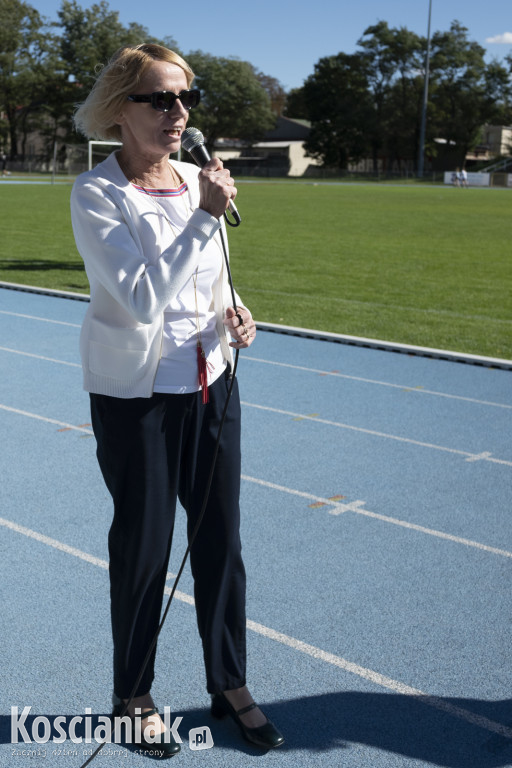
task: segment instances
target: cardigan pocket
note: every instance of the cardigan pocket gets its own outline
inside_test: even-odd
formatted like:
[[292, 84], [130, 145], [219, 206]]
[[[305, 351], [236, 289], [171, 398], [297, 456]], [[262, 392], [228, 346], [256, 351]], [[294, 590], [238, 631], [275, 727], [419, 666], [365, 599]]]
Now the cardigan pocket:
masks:
[[125, 381], [136, 381], [143, 377], [146, 372], [149, 348], [149, 328], [146, 324], [134, 328], [114, 327], [92, 317], [89, 328], [89, 369], [93, 374], [113, 379]]

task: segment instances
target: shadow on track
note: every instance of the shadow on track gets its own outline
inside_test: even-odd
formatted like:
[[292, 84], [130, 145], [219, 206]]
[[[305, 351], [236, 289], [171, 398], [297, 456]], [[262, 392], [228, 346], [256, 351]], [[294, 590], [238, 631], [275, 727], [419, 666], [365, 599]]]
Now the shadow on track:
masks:
[[[286, 741], [279, 751], [326, 752], [330, 750], [353, 749], [359, 745], [374, 748], [416, 760], [448, 768], [500, 768], [512, 764], [512, 740], [426, 705], [412, 697], [396, 694], [345, 691], [262, 705], [265, 711], [284, 733]], [[189, 730], [207, 725], [212, 732], [215, 747], [252, 755], [262, 753], [242, 740], [236, 725], [227, 718], [221, 722], [212, 718], [207, 708], [172, 712], [172, 717], [181, 716], [180, 734], [186, 746]], [[512, 700], [494, 702], [468, 699], [444, 699], [445, 702], [503, 724], [510, 720]], [[0, 743], [11, 743], [11, 715], [1, 715], [0, 720]], [[31, 735], [36, 715], [31, 713], [24, 721], [25, 730]], [[105, 722], [96, 714], [91, 716], [93, 735], [97, 725]], [[72, 715], [66, 715], [62, 728], [67, 735]], [[75, 730], [76, 737], [85, 736], [85, 727], [80, 723]], [[136, 746], [122, 743], [123, 747], [132, 750]], [[46, 715], [51, 724], [57, 715]], [[17, 746], [22, 748], [28, 746], [21, 741]], [[31, 748], [42, 746], [32, 742]]]

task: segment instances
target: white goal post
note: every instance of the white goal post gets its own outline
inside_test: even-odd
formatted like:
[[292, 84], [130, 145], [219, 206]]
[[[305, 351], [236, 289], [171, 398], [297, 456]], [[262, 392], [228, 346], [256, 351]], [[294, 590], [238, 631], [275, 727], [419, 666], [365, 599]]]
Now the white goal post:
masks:
[[92, 162], [93, 160], [93, 145], [116, 146], [122, 146], [122, 142], [110, 141], [89, 140], [88, 145], [88, 169], [91, 170], [93, 166]]

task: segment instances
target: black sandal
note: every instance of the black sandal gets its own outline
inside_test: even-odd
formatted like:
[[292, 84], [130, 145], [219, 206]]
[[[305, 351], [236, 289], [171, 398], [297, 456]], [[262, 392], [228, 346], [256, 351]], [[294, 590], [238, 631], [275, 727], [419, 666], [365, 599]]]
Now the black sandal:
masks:
[[275, 748], [283, 744], [284, 740], [283, 736], [272, 722], [267, 717], [267, 722], [261, 726], [252, 728], [247, 727], [241, 720], [240, 717], [258, 706], [255, 702], [236, 711], [222, 692], [221, 693], [212, 694], [211, 713], [213, 717], [220, 719], [226, 715], [229, 715], [239, 727], [245, 739], [252, 744], [264, 749], [270, 749]]

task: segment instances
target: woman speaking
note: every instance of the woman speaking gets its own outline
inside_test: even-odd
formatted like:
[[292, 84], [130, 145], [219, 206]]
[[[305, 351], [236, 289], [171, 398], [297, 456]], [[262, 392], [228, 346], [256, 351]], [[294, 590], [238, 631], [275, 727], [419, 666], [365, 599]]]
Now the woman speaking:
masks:
[[[223, 214], [237, 193], [231, 176], [218, 159], [211, 159], [201, 171], [191, 164], [171, 161], [169, 155], [178, 151], [190, 110], [199, 104], [200, 92], [192, 87], [193, 73], [182, 57], [164, 47], [148, 44], [120, 49], [100, 74], [92, 90], [75, 115], [76, 127], [88, 137], [122, 141], [122, 148], [92, 170], [76, 178], [71, 197], [72, 222], [77, 247], [85, 263], [91, 298], [82, 329], [80, 343], [85, 389], [90, 393], [91, 413], [99, 464], [115, 508], [109, 536], [111, 614], [114, 652], [113, 656], [114, 716], [125, 709], [158, 628], [178, 497], [186, 512], [189, 538], [201, 512], [221, 418], [231, 382], [233, 350], [250, 347], [257, 332], [251, 314], [237, 297], [233, 307], [222, 250]], [[207, 688], [214, 717], [231, 716], [249, 742], [265, 750], [281, 745], [284, 737], [255, 704], [246, 686], [245, 576], [239, 532], [240, 450], [240, 404], [235, 380], [221, 437], [206, 509], [190, 553], [198, 627], [203, 647]], [[169, 757], [180, 749], [160, 717], [151, 696], [156, 645], [127, 710], [130, 717], [142, 717], [142, 746]]]

